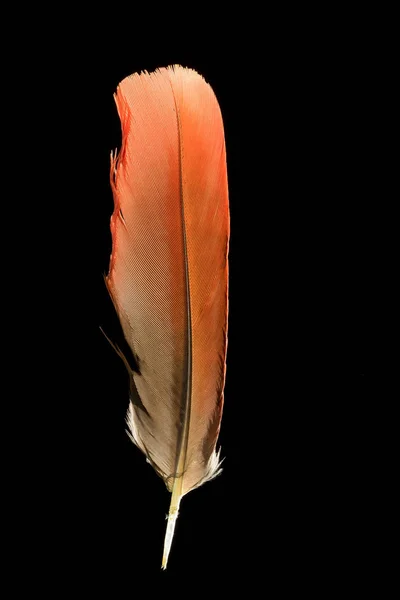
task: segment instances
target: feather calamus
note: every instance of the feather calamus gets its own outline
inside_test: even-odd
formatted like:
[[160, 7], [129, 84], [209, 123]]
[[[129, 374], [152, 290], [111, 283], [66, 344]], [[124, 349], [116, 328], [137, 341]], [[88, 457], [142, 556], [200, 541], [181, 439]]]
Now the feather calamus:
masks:
[[166, 567], [181, 497], [219, 473], [219, 458], [216, 450], [223, 405], [227, 343], [229, 214], [225, 143], [222, 117], [217, 100], [209, 84], [194, 70], [176, 66], [129, 76], [119, 84], [115, 96], [122, 129], [122, 146], [119, 155], [111, 154], [111, 183], [114, 200], [114, 211], [111, 218], [112, 248], [109, 271], [106, 281], [126, 339], [138, 366], [133, 370], [122, 355], [130, 376], [130, 402], [127, 420], [133, 441], [145, 454], [172, 494], [163, 554], [162, 567]]

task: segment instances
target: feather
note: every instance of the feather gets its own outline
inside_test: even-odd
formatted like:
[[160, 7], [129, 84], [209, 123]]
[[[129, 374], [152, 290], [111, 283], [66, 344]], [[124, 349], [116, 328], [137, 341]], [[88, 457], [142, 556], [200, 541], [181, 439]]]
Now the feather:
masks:
[[172, 494], [161, 567], [166, 568], [181, 497], [219, 473], [219, 454], [216, 450], [223, 405], [227, 346], [229, 215], [226, 159], [223, 123], [219, 105], [211, 88], [196, 71], [178, 66], [129, 76], [119, 84], [115, 97], [122, 128], [122, 145], [119, 155], [111, 154], [111, 183], [114, 200], [114, 211], [111, 218], [112, 250], [106, 283], [121, 323], [124, 335], [137, 364], [136, 370], [123, 358], [130, 375], [130, 401], [127, 419], [132, 439], [145, 454]]

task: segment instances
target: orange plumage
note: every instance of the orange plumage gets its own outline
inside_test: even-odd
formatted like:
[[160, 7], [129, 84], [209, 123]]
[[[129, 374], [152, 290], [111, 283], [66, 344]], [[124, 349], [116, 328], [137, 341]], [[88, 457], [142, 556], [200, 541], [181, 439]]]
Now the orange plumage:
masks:
[[176, 66], [149, 73], [135, 74], [123, 80], [117, 88], [116, 101], [122, 127], [123, 142], [119, 157], [112, 156], [111, 177], [115, 206], [111, 221], [113, 246], [107, 283], [127, 341], [138, 363], [138, 372], [129, 371], [132, 379], [129, 421], [132, 438], [164, 480], [172, 495], [163, 562], [165, 569], [181, 497], [215, 475], [218, 470], [218, 456], [215, 450], [222, 412], [227, 340], [229, 213], [225, 146], [222, 117], [216, 98], [210, 86], [195, 71]]

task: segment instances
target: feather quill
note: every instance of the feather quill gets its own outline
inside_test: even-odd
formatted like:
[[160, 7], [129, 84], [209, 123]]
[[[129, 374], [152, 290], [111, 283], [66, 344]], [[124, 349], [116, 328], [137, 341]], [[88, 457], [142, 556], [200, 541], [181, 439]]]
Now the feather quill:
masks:
[[223, 123], [219, 105], [211, 88], [197, 72], [177, 65], [149, 73], [133, 74], [120, 83], [114, 95], [122, 127], [122, 145], [119, 155], [111, 154], [111, 183], [114, 200], [114, 211], [111, 218], [112, 251], [106, 283], [121, 323], [125, 338], [138, 365], [134, 371], [121, 354], [130, 375], [130, 401], [127, 419], [132, 439], [145, 454], [172, 494], [161, 567], [166, 568], [181, 498], [190, 491], [216, 476], [219, 471], [219, 454], [216, 450], [223, 405], [227, 346], [229, 217], [227, 173]]

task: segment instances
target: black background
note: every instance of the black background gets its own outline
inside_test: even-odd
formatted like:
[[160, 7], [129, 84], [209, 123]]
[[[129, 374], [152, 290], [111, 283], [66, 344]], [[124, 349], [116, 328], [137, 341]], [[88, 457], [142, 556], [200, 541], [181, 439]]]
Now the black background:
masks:
[[[375, 123], [369, 118], [377, 76], [372, 41], [354, 35], [355, 26], [298, 28], [294, 18], [263, 30], [239, 29], [228, 41], [205, 29], [199, 43], [189, 40], [173, 45], [142, 38], [123, 43], [98, 34], [89, 39], [73, 29], [60, 42], [56, 35], [31, 57], [27, 48], [25, 76], [34, 106], [29, 147], [33, 173], [29, 205], [35, 225], [28, 261], [32, 278], [28, 293], [33, 309], [22, 318], [22, 330], [28, 330], [29, 384], [19, 375], [15, 383], [28, 397], [27, 439], [32, 439], [22, 457], [25, 476], [21, 477], [16, 555], [29, 583], [51, 590], [55, 597], [103, 594], [110, 598], [150, 596], [159, 582], [166, 594], [192, 595], [237, 592], [245, 585], [249, 598], [272, 589], [283, 595], [294, 589], [324, 594], [369, 577], [366, 557], [372, 532], [365, 528], [367, 475], [373, 453], [364, 425], [371, 413], [366, 394], [370, 337], [368, 318], [372, 292], [369, 274], [375, 244], [370, 228], [372, 204], [378, 176], [370, 165]], [[124, 421], [128, 400], [128, 379], [123, 365], [99, 330], [120, 344], [122, 335], [103, 281], [111, 250], [109, 223], [113, 203], [109, 180], [109, 151], [120, 146], [122, 134], [112, 96], [119, 81], [130, 73], [178, 63], [198, 70], [212, 86], [220, 103], [225, 126], [231, 216], [229, 332], [225, 405], [220, 438], [223, 474], [183, 499], [167, 572], [160, 569], [169, 493], [126, 434]]]

